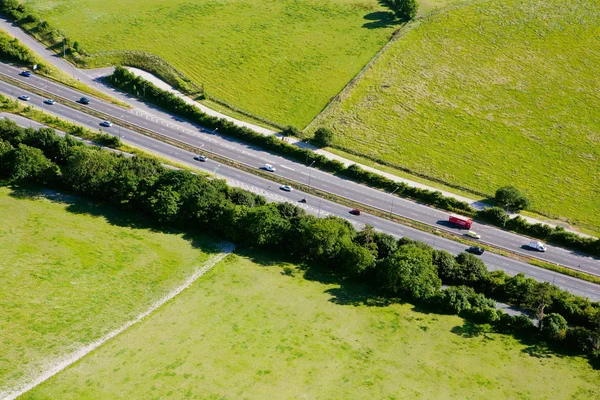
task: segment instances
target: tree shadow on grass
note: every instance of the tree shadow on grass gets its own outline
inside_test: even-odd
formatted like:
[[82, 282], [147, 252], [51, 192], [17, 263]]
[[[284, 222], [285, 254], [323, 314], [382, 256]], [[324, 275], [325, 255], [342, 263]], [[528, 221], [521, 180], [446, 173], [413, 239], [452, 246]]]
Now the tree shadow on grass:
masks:
[[202, 232], [187, 232], [181, 231], [171, 226], [159, 223], [133, 211], [128, 212], [120, 210], [110, 203], [100, 203], [91, 201], [81, 197], [45, 187], [25, 184], [14, 184], [9, 186], [11, 190], [9, 196], [19, 199], [37, 200], [44, 199], [65, 205], [68, 212], [79, 215], [87, 215], [93, 217], [102, 218], [107, 222], [112, 225], [120, 227], [151, 231], [157, 233], [181, 235], [183, 239], [189, 242], [192, 247], [199, 249], [208, 254], [220, 253], [218, 243], [212, 241]]
[[392, 27], [398, 25], [402, 23], [402, 21], [398, 20], [393, 12], [389, 11], [377, 11], [368, 14], [363, 17], [363, 19], [370, 21], [362, 25], [363, 28], [372, 29], [376, 29]]

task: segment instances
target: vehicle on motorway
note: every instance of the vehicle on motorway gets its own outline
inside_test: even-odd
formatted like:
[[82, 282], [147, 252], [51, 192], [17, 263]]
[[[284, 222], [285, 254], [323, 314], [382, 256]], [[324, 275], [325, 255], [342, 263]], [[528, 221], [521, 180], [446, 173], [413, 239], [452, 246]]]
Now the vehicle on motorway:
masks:
[[21, 72], [20, 75], [26, 77], [30, 77], [32, 75], [30, 71], [27, 71], [25, 70]]
[[30, 96], [26, 95], [22, 95], [17, 98], [24, 101], [28, 101], [30, 100]]
[[55, 104], [55, 101], [51, 99], [45, 99], [44, 102], [46, 104], [51, 105]]
[[358, 209], [352, 209], [349, 213], [353, 215], [357, 215], [358, 216], [362, 214], [362, 211]]
[[285, 191], [290, 192], [294, 189], [293, 188], [287, 185], [284, 185], [280, 187], [280, 189]]
[[194, 160], [203, 162], [207, 161], [207, 157], [202, 155], [198, 155], [194, 157]]
[[276, 170], [273, 166], [269, 164], [265, 164], [263, 168], [267, 171], [271, 172], [275, 172]]
[[298, 201], [301, 203], [305, 203], [308, 201], [304, 198]]
[[531, 241], [528, 246], [530, 248], [536, 250], [540, 252], [544, 252], [547, 250], [545, 244], [539, 241]]
[[106, 127], [111, 127], [113, 125], [112, 122], [108, 121], [102, 121], [100, 124], [101, 126]]
[[482, 236], [473, 231], [470, 230], [465, 234], [469, 237], [476, 239], [480, 239], [481, 237]]
[[463, 217], [455, 214], [451, 214], [449, 218], [449, 222], [453, 224], [461, 227], [466, 229], [470, 229], [472, 226], [472, 220], [471, 218]]
[[83, 98], [80, 98], [79, 103], [86, 105], [87, 105], [91, 102], [90, 101], [88, 98], [84, 97], [81, 97]]
[[484, 253], [484, 249], [480, 247], [476, 246], [472, 246], [465, 250], [469, 253], [475, 254], [477, 255], [481, 255]]

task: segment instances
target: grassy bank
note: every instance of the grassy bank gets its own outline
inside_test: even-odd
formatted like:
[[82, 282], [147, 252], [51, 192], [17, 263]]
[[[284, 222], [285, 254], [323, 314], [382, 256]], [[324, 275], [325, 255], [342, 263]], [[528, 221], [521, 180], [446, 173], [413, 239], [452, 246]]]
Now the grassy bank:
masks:
[[600, 64], [600, 47], [594, 32], [600, 21], [600, 2], [593, 0], [577, 1], [495, 0], [434, 14], [415, 24], [395, 41], [353, 87], [340, 96], [341, 100], [325, 111], [311, 127], [331, 126], [337, 134], [335, 145], [360, 152], [389, 165], [397, 165], [430, 177], [489, 194], [505, 184], [515, 184], [524, 190], [532, 200], [534, 211], [596, 231], [600, 231], [600, 175], [592, 172], [600, 169], [600, 147], [598, 143], [600, 124], [597, 93], [600, 89], [600, 79], [595, 66]]
[[597, 397], [600, 392], [599, 374], [580, 358], [546, 356], [542, 348], [522, 344], [510, 337], [494, 334], [468, 338], [469, 328], [461, 318], [419, 312], [410, 304], [384, 305], [352, 285], [341, 286], [329, 277], [310, 270], [307, 281], [300, 270], [255, 252], [247, 256], [230, 257], [180, 296], [149, 318], [26, 395], [23, 399], [182, 398], [320, 398], [337, 399], [360, 398], [458, 398], [587, 399]]
[[110, 330], [114, 329], [142, 311], [152, 302], [182, 281], [206, 260], [212, 245], [207, 239], [186, 237], [176, 232], [164, 232], [158, 227], [107, 208], [101, 208], [71, 196], [64, 195], [48, 190], [22, 189], [2, 187], [0, 191], [0, 279], [2, 286], [0, 293], [0, 355], [0, 392], [39, 373], [48, 362], [93, 341]]
[[30, 70], [32, 70], [34, 65], [37, 65], [36, 73], [45, 77], [105, 100], [124, 107], [128, 107], [127, 105], [93, 88], [87, 86], [47, 62], [38, 55], [32, 52], [4, 30], [0, 29], [0, 60], [18, 65]]

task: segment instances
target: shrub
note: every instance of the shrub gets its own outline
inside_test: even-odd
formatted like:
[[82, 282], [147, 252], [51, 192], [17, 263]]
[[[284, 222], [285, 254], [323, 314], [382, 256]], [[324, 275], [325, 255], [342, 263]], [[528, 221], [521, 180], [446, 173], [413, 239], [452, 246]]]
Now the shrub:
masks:
[[313, 140], [318, 146], [325, 147], [330, 145], [333, 143], [334, 135], [332, 131], [328, 128], [322, 127], [316, 130], [314, 134], [314, 138]]
[[566, 321], [562, 315], [554, 313], [552, 313], [545, 316], [541, 322], [542, 326], [541, 330], [543, 335], [549, 340], [558, 342], [564, 340], [566, 336], [568, 326]]
[[528, 207], [530, 203], [527, 197], [523, 194], [515, 187], [511, 185], [509, 185], [498, 189], [495, 194], [495, 200], [497, 204], [501, 207], [512, 207], [518, 210], [524, 209]]

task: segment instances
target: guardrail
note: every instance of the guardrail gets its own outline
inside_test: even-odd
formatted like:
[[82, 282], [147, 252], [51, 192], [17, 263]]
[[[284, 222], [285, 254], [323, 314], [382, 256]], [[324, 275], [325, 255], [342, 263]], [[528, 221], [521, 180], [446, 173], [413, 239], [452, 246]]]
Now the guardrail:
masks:
[[0, 72], [0, 79], [12, 85], [20, 87], [44, 97], [51, 97], [59, 100], [66, 106], [102, 119], [111, 121], [121, 126], [144, 135], [197, 154], [203, 154], [220, 163], [227, 165], [281, 184], [290, 184], [301, 191], [353, 208], [358, 208], [372, 215], [405, 225], [462, 243], [471, 244], [481, 243], [490, 249], [495, 249], [498, 254], [521, 261], [530, 259], [569, 270], [575, 273], [600, 278], [600, 275], [583, 271], [562, 264], [550, 262], [525, 253], [488, 242], [471, 240], [464, 237], [460, 234], [444, 228], [431, 225], [381, 209], [375, 206], [370, 205], [319, 189], [288, 178], [284, 178], [251, 165], [225, 157], [208, 150], [151, 130], [122, 119], [82, 105], [75, 101], [54, 94]]

